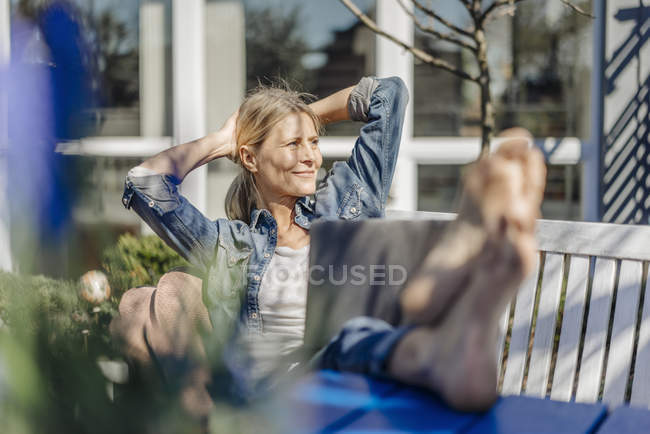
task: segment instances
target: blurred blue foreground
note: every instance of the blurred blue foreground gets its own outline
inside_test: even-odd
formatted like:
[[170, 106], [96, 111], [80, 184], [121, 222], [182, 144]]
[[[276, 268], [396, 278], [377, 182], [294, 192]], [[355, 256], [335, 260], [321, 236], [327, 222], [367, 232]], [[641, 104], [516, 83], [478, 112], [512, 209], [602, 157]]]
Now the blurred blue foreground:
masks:
[[452, 410], [430, 393], [393, 382], [371, 379], [361, 375], [328, 371], [321, 371], [300, 379], [289, 391], [279, 410], [287, 424], [286, 428], [292, 432], [359, 432], [387, 433], [410, 432], [445, 433], [577, 433], [635, 433], [646, 432], [650, 427], [650, 411], [627, 407], [612, 409], [603, 404], [568, 403], [521, 396], [502, 397], [487, 413], [460, 413]]

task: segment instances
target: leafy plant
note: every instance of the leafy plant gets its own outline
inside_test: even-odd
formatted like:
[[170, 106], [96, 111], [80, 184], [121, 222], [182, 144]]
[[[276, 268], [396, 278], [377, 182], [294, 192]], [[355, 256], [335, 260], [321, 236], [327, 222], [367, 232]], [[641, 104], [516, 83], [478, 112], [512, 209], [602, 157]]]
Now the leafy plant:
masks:
[[162, 275], [176, 267], [186, 267], [190, 265], [174, 251], [166, 245], [159, 237], [152, 235], [138, 238], [130, 234], [125, 234], [119, 238], [117, 244], [111, 247], [105, 252], [102, 265], [108, 276], [109, 282], [113, 291], [114, 297], [119, 298], [127, 289], [141, 286], [155, 286]]

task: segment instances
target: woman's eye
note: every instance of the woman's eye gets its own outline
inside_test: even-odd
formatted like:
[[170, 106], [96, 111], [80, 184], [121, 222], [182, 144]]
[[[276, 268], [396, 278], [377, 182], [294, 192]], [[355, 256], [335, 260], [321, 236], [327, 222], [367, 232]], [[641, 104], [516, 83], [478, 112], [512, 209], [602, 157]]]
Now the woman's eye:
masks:
[[312, 143], [314, 146], [318, 146], [319, 145], [319, 141], [320, 140], [316, 139], [312, 141]]
[[293, 141], [289, 143], [288, 146], [296, 146], [298, 145], [297, 141]]

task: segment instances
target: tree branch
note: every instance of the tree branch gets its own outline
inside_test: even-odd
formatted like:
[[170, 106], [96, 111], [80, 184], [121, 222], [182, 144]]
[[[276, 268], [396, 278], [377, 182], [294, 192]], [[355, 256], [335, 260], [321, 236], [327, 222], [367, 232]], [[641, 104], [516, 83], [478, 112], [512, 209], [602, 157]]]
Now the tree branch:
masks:
[[525, 0], [495, 0], [481, 15], [479, 19], [481, 23], [485, 21], [489, 16], [493, 12], [498, 9], [505, 6], [511, 6], [517, 3], [524, 1]]
[[595, 16], [586, 12], [579, 7], [571, 3], [570, 1], [566, 0], [560, 0], [564, 5], [570, 8], [577, 13], [586, 17], [588, 17], [595, 20]]
[[[481, 17], [481, 22], [483, 22], [487, 19], [489, 15], [497, 9], [506, 6], [512, 6], [525, 0], [495, 0], [483, 13]], [[595, 17], [582, 9], [568, 0], [558, 0], [575, 12], [586, 17], [590, 18], [595, 19]]]
[[420, 0], [411, 0], [415, 6], [427, 15], [436, 20], [451, 30], [459, 34], [472, 38], [474, 36], [472, 32], [461, 28], [455, 25], [449, 21], [445, 19], [439, 15], [430, 8], [426, 7]]
[[345, 6], [367, 27], [373, 32], [390, 40], [413, 54], [417, 58], [423, 62], [430, 65], [447, 71], [463, 79], [471, 81], [478, 82], [479, 78], [471, 75], [463, 71], [449, 63], [441, 59], [435, 57], [418, 48], [412, 46], [379, 28], [377, 24], [360, 10], [349, 0], [338, 0]]
[[403, 0], [396, 0], [405, 12], [406, 14], [410, 16], [417, 28], [439, 39], [458, 45], [471, 51], [475, 53], [477, 52], [477, 47], [461, 39], [457, 38], [450, 34], [446, 33], [442, 33], [437, 31], [431, 26], [426, 26], [419, 21], [415, 15], [403, 2]]

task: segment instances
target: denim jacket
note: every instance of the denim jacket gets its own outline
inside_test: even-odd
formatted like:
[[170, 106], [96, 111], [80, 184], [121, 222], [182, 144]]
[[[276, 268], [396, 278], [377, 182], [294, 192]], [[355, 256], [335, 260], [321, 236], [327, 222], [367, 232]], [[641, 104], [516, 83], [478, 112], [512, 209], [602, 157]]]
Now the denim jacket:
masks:
[[[164, 241], [200, 270], [203, 277], [203, 300], [207, 308], [218, 342], [225, 343], [237, 319], [252, 333], [263, 331], [264, 323], [258, 304], [258, 292], [262, 278], [275, 250], [277, 242], [277, 224], [267, 209], [254, 209], [249, 223], [221, 218], [211, 222], [177, 191], [178, 181], [167, 175], [145, 176], [127, 176], [122, 200], [124, 207], [134, 209]], [[408, 92], [402, 80], [396, 77], [380, 79], [363, 78], [351, 93], [348, 110], [353, 119], [365, 121], [350, 157], [346, 162], [337, 162], [318, 186], [313, 200], [308, 197], [299, 198], [295, 206], [295, 223], [308, 230], [315, 219], [354, 219], [383, 217], [397, 159]]]

